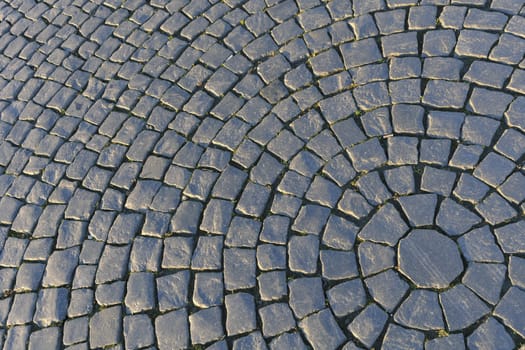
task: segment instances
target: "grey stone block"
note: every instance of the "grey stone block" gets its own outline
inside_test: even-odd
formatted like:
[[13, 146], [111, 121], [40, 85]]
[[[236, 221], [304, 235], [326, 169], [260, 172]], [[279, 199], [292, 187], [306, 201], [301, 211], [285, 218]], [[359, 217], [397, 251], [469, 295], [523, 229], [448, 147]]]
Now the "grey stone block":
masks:
[[408, 330], [402, 327], [392, 324], [388, 328], [383, 341], [382, 346], [386, 349], [402, 349], [408, 346], [414, 349], [423, 349], [424, 337], [424, 333], [412, 330]]
[[259, 309], [259, 314], [262, 324], [262, 332], [265, 338], [276, 336], [280, 334], [291, 330], [295, 328], [296, 324], [291, 311], [290, 307], [285, 303], [273, 303]]
[[222, 313], [221, 308], [217, 307], [201, 310], [189, 316], [191, 340], [192, 344], [204, 344], [219, 339], [224, 336], [224, 330], [222, 324]]
[[440, 294], [440, 301], [448, 327], [451, 331], [465, 328], [476, 322], [479, 319], [489, 312], [489, 308], [472, 292], [463, 285], [458, 285]]
[[368, 347], [371, 347], [375, 342], [385, 327], [388, 316], [377, 304], [371, 303], [364, 310], [357, 315], [347, 328], [355, 337]]
[[319, 238], [314, 235], [306, 235], [302, 236], [294, 235], [288, 240], [288, 268], [293, 271], [305, 274], [315, 273], [317, 270], [317, 264], [319, 253]]
[[506, 266], [501, 264], [470, 263], [465, 274], [462, 279], [462, 282], [484, 300], [488, 303], [492, 305], [496, 304], [500, 300], [500, 295], [507, 270]]
[[510, 204], [497, 193], [492, 193], [485, 198], [482, 202], [476, 205], [476, 209], [485, 220], [489, 223], [493, 225], [499, 224], [507, 221], [516, 216], [518, 213]]
[[491, 48], [498, 38], [498, 35], [477, 30], [465, 29], [461, 30], [455, 50], [455, 52], [458, 56], [462, 56], [478, 58], [487, 58], [488, 55]]
[[504, 324], [506, 325], [521, 336], [524, 336], [524, 332], [525, 326], [522, 319], [521, 319], [518, 311], [525, 302], [525, 295], [522, 290], [516, 287], [511, 287], [505, 294], [496, 307], [494, 314], [502, 319]]
[[492, 317], [488, 319], [473, 332], [467, 339], [468, 347], [474, 349], [479, 349], [483, 347], [507, 349], [513, 349], [516, 345], [501, 323], [499, 323], [496, 319]]
[[365, 15], [358, 16], [351, 19], [348, 22], [354, 33], [357, 40], [361, 40], [365, 38], [374, 37], [378, 35], [378, 29], [375, 22], [373, 17], [369, 14], [363, 14]]
[[397, 272], [396, 273], [392, 268], [376, 275], [366, 278], [365, 283], [372, 298], [387, 311], [390, 312], [394, 310], [397, 305], [398, 305], [409, 288], [408, 283], [401, 279]]
[[[321, 268], [323, 277], [329, 280], [338, 280], [352, 278], [358, 275], [355, 253], [342, 251], [328, 250], [322, 250], [320, 254]], [[342, 261], [343, 265], [339, 265]]]
[[396, 208], [391, 204], [387, 204], [378, 210], [361, 230], [358, 235], [359, 238], [379, 243], [385, 243], [391, 246], [395, 246], [400, 238], [408, 231], [408, 227], [401, 217]]
[[422, 102], [427, 105], [434, 107], [443, 108], [461, 109], [465, 103], [469, 89], [469, 85], [465, 83], [460, 83], [437, 80], [430, 80], [427, 85], [424, 93]]
[[[421, 75], [423, 78], [436, 79], [448, 80], [453, 81], [460, 81], [460, 72], [464, 66], [464, 62], [460, 59], [449, 57], [430, 57], [424, 59], [423, 66], [423, 70]], [[464, 80], [471, 81], [466, 79]]]
[[120, 342], [122, 333], [122, 321], [121, 306], [115, 306], [99, 311], [90, 318], [89, 327], [89, 341], [91, 346], [96, 347], [102, 347], [117, 344]]
[[147, 315], [142, 314], [140, 315], [136, 315], [128, 316], [124, 317], [123, 322], [123, 328], [125, 345], [126, 349], [131, 349], [153, 345], [155, 341], [154, 338], [154, 333], [153, 326], [150, 319]]
[[309, 316], [301, 321], [299, 325], [305, 334], [308, 341], [315, 350], [322, 349], [337, 349], [345, 340], [344, 334], [338, 325], [335, 319], [329, 309], [323, 309], [323, 310], [315, 314]]
[[378, 47], [376, 43], [373, 39], [366, 39], [360, 40], [354, 42], [341, 45], [340, 48], [344, 60], [345, 66], [347, 69], [372, 63], [381, 60], [381, 54]]
[[272, 271], [270, 272], [263, 272], [257, 277], [258, 283], [258, 290], [262, 300], [265, 301], [279, 300], [287, 295], [287, 290], [286, 271]]

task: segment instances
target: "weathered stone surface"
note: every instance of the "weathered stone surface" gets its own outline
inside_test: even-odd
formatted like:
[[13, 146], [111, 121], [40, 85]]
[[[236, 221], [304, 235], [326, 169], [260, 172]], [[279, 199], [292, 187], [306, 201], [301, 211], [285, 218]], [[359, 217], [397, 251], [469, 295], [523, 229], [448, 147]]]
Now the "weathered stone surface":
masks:
[[392, 311], [399, 303], [409, 287], [408, 283], [403, 280], [394, 270], [390, 269], [365, 279], [366, 286], [368, 287], [371, 297], [388, 312]]
[[519, 311], [525, 303], [525, 294], [522, 290], [517, 287], [511, 287], [505, 294], [496, 306], [494, 313], [497, 316], [502, 319], [504, 324], [523, 337], [525, 334], [525, 323], [523, 319], [520, 315]]
[[485, 226], [472, 230], [459, 238], [458, 243], [463, 255], [467, 261], [486, 262], [491, 262], [500, 263], [504, 261], [503, 253], [496, 243], [494, 235], [490, 232], [489, 226]]
[[398, 200], [402, 207], [403, 211], [408, 218], [411, 225], [416, 226], [424, 226], [433, 224], [434, 218], [437, 202], [437, 195], [428, 195], [420, 194], [418, 195], [413, 195], [404, 197], [400, 197]]
[[363, 287], [363, 283], [358, 279], [354, 279], [349, 281], [343, 282], [328, 290], [327, 295], [328, 301], [333, 312], [337, 317], [341, 317], [361, 309], [366, 303], [366, 295], [365, 290]]
[[435, 292], [423, 290], [413, 290], [408, 297], [400, 306], [394, 316], [395, 321], [407, 327], [425, 330], [438, 330], [444, 328], [444, 322], [442, 316], [442, 311], [438, 301], [438, 294]]
[[491, 317], [476, 329], [467, 339], [468, 346], [472, 349], [493, 349], [497, 348], [502, 349], [512, 349], [516, 346], [514, 342], [501, 323], [500, 323], [495, 319]]
[[361, 239], [369, 240], [374, 242], [383, 243], [394, 246], [403, 235], [408, 231], [408, 227], [401, 217], [396, 208], [391, 204], [387, 204], [376, 212], [370, 220], [361, 230], [358, 235]]
[[122, 333], [122, 329], [121, 306], [115, 306], [100, 311], [90, 318], [89, 329], [89, 340], [92, 347], [103, 347], [118, 344], [121, 339]]
[[255, 303], [253, 298], [250, 294], [244, 293], [229, 294], [225, 297], [226, 315], [226, 330], [229, 335], [245, 333], [254, 330], [256, 327]]
[[436, 219], [436, 224], [442, 228], [448, 235], [453, 236], [459, 235], [467, 231], [482, 220], [478, 216], [451, 199], [445, 199], [441, 204]]
[[444, 315], [449, 329], [452, 331], [465, 328], [472, 324], [489, 312], [489, 309], [484, 302], [480, 299], [472, 292], [463, 285], [456, 285], [456, 286], [440, 294], [440, 302], [442, 306]]
[[424, 288], [446, 288], [463, 270], [463, 264], [456, 244], [449, 238], [433, 230], [414, 230], [406, 237], [400, 241], [398, 249], [398, 264], [400, 271], [410, 279], [418, 286]]
[[525, 148], [525, 11], [522, 0], [280, 0], [75, 2], [67, 5], [21, 0], [0, 5], [0, 347], [7, 349], [138, 349], [355, 349], [359, 348], [414, 349], [514, 348], [525, 340], [520, 314], [525, 265], [523, 156]]
[[189, 316], [191, 340], [192, 344], [204, 344], [219, 339], [224, 336], [224, 329], [222, 323], [222, 312], [220, 307], [213, 307], [212, 308], [201, 310], [194, 313]]
[[158, 316], [155, 320], [155, 330], [157, 342], [161, 350], [174, 348], [177, 349], [182, 349], [188, 347], [190, 338], [188, 318], [186, 309], [182, 309], [174, 311]]
[[314, 349], [337, 349], [345, 340], [344, 334], [336, 322], [336, 320], [328, 309], [324, 309], [319, 312], [309, 316], [300, 322], [299, 326], [305, 334], [307, 339]]
[[387, 320], [388, 316], [377, 304], [370, 304], [349, 324], [348, 329], [359, 340], [368, 347], [372, 346], [384, 328]]
[[431, 80], [427, 85], [423, 97], [422, 102], [432, 107], [443, 108], [449, 108], [460, 109], [464, 106], [469, 88], [468, 84], [462, 83], [452, 82], [437, 80]]
[[263, 307], [259, 309], [259, 313], [262, 323], [262, 332], [265, 337], [272, 337], [288, 331], [295, 328], [296, 324], [292, 314], [292, 312], [288, 305], [284, 303], [274, 303], [267, 306]]
[[424, 335], [422, 332], [417, 331], [413, 330], [409, 330], [394, 324], [391, 324], [388, 328], [381, 346], [386, 349], [403, 349], [407, 347], [414, 349], [423, 349]]

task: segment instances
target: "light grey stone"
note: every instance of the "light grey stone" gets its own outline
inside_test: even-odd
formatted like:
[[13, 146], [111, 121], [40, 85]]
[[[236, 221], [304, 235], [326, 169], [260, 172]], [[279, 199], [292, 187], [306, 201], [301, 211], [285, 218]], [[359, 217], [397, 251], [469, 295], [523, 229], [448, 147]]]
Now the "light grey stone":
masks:
[[122, 326], [121, 307], [119, 306], [115, 306], [99, 311], [90, 318], [89, 327], [89, 342], [92, 347], [103, 347], [111, 345], [118, 344], [121, 339]]
[[459, 238], [458, 243], [463, 255], [467, 261], [484, 262], [502, 263], [504, 260], [503, 254], [495, 241], [494, 235], [490, 231], [489, 226], [485, 226], [472, 230]]
[[[256, 350], [266, 350], [268, 349], [263, 337], [259, 331], [253, 332], [243, 337], [234, 340], [233, 345], [233, 349], [237, 350], [242, 349], [248, 348]], [[224, 346], [223, 349], [227, 349], [226, 341], [223, 341]]]
[[490, 317], [473, 332], [467, 339], [468, 346], [472, 349], [513, 349], [516, 345], [501, 323], [499, 323], [494, 317]]
[[345, 66], [347, 69], [372, 63], [381, 60], [381, 54], [378, 47], [376, 43], [373, 39], [366, 39], [360, 40], [354, 42], [341, 45], [340, 49], [344, 60]]
[[477, 263], [470, 263], [465, 274], [462, 279], [462, 282], [484, 300], [490, 304], [495, 305], [499, 300], [501, 291], [507, 270], [506, 266], [501, 264], [489, 264]]
[[404, 328], [394, 324], [390, 324], [388, 328], [382, 343], [382, 348], [387, 349], [398, 349], [400, 350], [409, 347], [412, 349], [423, 349], [423, 345], [425, 337], [423, 333], [418, 331], [410, 330]]
[[356, 277], [358, 273], [355, 252], [348, 251], [350, 252], [330, 250], [321, 250], [320, 257], [322, 272], [323, 277], [329, 280], [338, 280]]
[[509, 254], [517, 254], [522, 253], [525, 249], [525, 245], [523, 241], [525, 222], [520, 220], [514, 223], [510, 223], [502, 226], [494, 230], [498, 245], [500, 246], [504, 253]]
[[395, 321], [405, 326], [422, 330], [435, 330], [444, 329], [444, 323], [442, 315], [442, 311], [438, 301], [438, 294], [435, 292], [424, 290], [413, 290], [407, 298], [401, 305], [396, 312], [394, 316]]
[[293, 281], [288, 282], [289, 294], [289, 304], [297, 319], [302, 319], [308, 315], [324, 308], [325, 300], [321, 279], [314, 277], [306, 277], [292, 280]]
[[125, 349], [133, 349], [153, 345], [155, 341], [154, 337], [154, 333], [153, 326], [149, 317], [143, 313], [139, 315], [125, 316], [123, 320], [123, 333], [125, 344]]
[[474, 323], [486, 314], [490, 310], [483, 301], [463, 285], [456, 285], [456, 286], [440, 294], [440, 301], [449, 330], [452, 331], [463, 329]]
[[253, 296], [247, 293], [236, 293], [234, 294], [230, 294], [225, 297], [226, 317], [226, 330], [228, 335], [233, 335], [246, 333], [255, 330], [256, 325], [255, 302]]
[[374, 138], [359, 144], [355, 145], [348, 149], [347, 151], [352, 161], [354, 168], [358, 171], [369, 171], [373, 169], [378, 167], [386, 162], [387, 160], [384, 149], [381, 146], [379, 142], [376, 138]]
[[257, 277], [258, 283], [258, 291], [263, 301], [279, 300], [280, 299], [287, 295], [286, 271], [271, 271], [269, 272], [263, 272]]
[[293, 332], [291, 333], [284, 333], [276, 337], [271, 341], [269, 345], [271, 350], [277, 350], [292, 349], [303, 350], [307, 349], [305, 344], [298, 332]]
[[198, 240], [192, 255], [191, 262], [191, 268], [194, 270], [216, 270], [222, 268], [221, 261], [221, 255], [223, 248], [223, 237], [219, 236], [201, 236]]
[[331, 312], [327, 309], [324, 309], [317, 313], [313, 314], [302, 320], [299, 324], [311, 346], [316, 350], [321, 349], [337, 349], [346, 340], [343, 332], [340, 328]]
[[224, 331], [222, 323], [222, 310], [218, 307], [212, 307], [212, 308], [201, 310], [189, 316], [191, 340], [192, 344], [204, 344], [222, 338], [224, 335]]
[[33, 317], [33, 321], [41, 327], [48, 327], [55, 323], [61, 322], [65, 320], [67, 311], [68, 291], [66, 288], [51, 288], [47, 289], [42, 289], [39, 293], [34, 316]]
[[319, 237], [312, 235], [306, 235], [302, 236], [294, 235], [289, 239], [288, 246], [288, 268], [292, 271], [305, 274], [315, 273], [317, 270], [317, 264], [319, 253]]
[[194, 274], [193, 294], [192, 301], [194, 305], [200, 308], [209, 308], [209, 307], [222, 305], [224, 301], [223, 290], [223, 281], [221, 273], [211, 272], [202, 272]]
[[358, 250], [359, 263], [361, 268], [361, 272], [364, 277], [369, 276], [390, 268], [394, 268], [394, 262], [395, 252], [393, 248], [383, 245], [365, 241], [359, 245]]
[[508, 272], [511, 283], [516, 286], [523, 288], [525, 284], [525, 280], [523, 277], [523, 273], [525, 270], [525, 259], [515, 256], [511, 256], [509, 259]]
[[435, 338], [426, 342], [425, 345], [425, 350], [439, 350], [454, 349], [458, 349], [465, 350], [465, 341], [463, 335], [460, 333], [454, 333], [446, 336], [442, 337]]
[[163, 312], [166, 311], [184, 307], [188, 304], [188, 296], [190, 275], [188, 271], [181, 271], [176, 273], [156, 278], [156, 284], [158, 303], [159, 311]]
[[223, 251], [224, 261], [223, 259], [224, 273], [224, 279], [225, 289], [231, 291], [239, 289], [251, 288], [255, 286], [256, 258], [255, 250], [251, 249], [230, 248]]
[[366, 278], [365, 281], [367, 287], [372, 298], [387, 311], [390, 312], [396, 307], [409, 288], [408, 283], [401, 279], [398, 274], [391, 269], [390, 269], [376, 275]]
[[396, 208], [391, 204], [387, 204], [378, 210], [361, 230], [358, 235], [359, 238], [372, 241], [372, 242], [383, 243], [393, 246], [397, 244], [398, 240], [408, 231], [408, 227], [401, 217]]
[[480, 222], [481, 218], [466, 208], [462, 206], [453, 200], [448, 198], [446, 198], [441, 204], [441, 205], [436, 218], [436, 224], [444, 230], [448, 235], [453, 236], [461, 235]]
[[461, 109], [464, 106], [467, 95], [469, 89], [469, 85], [465, 83], [453, 82], [438, 80], [430, 80], [425, 89], [422, 101], [423, 103], [432, 107], [443, 108]]
[[506, 222], [516, 216], [519, 213], [502, 197], [496, 193], [492, 193], [475, 207], [479, 214], [490, 224], [494, 225]]
[[188, 315], [186, 309], [182, 309], [174, 311], [156, 317], [155, 322], [155, 332], [158, 345], [160, 350], [174, 349], [181, 350], [187, 348], [190, 340], [188, 319]]
[[386, 324], [388, 316], [378, 305], [373, 303], [368, 305], [365, 309], [356, 316], [347, 328], [353, 335], [367, 347], [372, 347], [372, 346], [382, 332]]
[[463, 270], [463, 264], [456, 244], [449, 238], [433, 230], [414, 230], [406, 237], [400, 241], [398, 251], [398, 261], [400, 271], [409, 278], [417, 285], [424, 288], [446, 288]]
[[10, 311], [5, 324], [8, 326], [19, 325], [30, 323], [32, 320], [36, 302], [37, 300], [37, 293], [23, 293], [21, 294], [17, 294], [14, 296]]
[[497, 40], [498, 36], [494, 34], [476, 30], [465, 29], [460, 32], [455, 50], [455, 53], [460, 56], [474, 57], [477, 58], [487, 58], [490, 49]]
[[296, 324], [291, 311], [290, 307], [285, 303], [273, 303], [258, 309], [259, 313], [262, 324], [262, 333], [266, 338], [275, 336], [293, 329], [296, 327]]
[[359, 310], [365, 306], [366, 302], [366, 292], [360, 279], [355, 279], [343, 282], [329, 289], [326, 294], [332, 311], [336, 317], [342, 317]]

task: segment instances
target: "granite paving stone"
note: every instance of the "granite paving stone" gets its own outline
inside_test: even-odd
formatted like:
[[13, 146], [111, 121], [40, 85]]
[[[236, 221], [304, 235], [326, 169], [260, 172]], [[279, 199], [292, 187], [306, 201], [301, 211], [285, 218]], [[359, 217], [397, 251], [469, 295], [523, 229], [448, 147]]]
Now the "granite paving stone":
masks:
[[520, 311], [523, 307], [525, 180], [523, 173], [525, 121], [525, 10], [523, 0], [225, 0], [82, 1], [60, 3], [5, 0], [0, 5], [0, 345], [5, 349], [360, 349], [507, 349], [524, 347], [525, 332]]
[[459, 328], [463, 328], [472, 324], [485, 315], [489, 310], [488, 306], [478, 297], [466, 287], [462, 285], [457, 285], [451, 289], [440, 294], [440, 302], [443, 308], [443, 312], [449, 330], [453, 331]]

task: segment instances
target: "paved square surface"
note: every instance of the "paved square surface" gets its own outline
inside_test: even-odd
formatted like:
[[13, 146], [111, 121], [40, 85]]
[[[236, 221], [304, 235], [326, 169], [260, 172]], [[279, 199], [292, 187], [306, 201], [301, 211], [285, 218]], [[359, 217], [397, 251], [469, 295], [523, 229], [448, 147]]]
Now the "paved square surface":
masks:
[[525, 349], [525, 0], [6, 0], [0, 1], [0, 350], [171, 349], [249, 350], [422, 349]]

